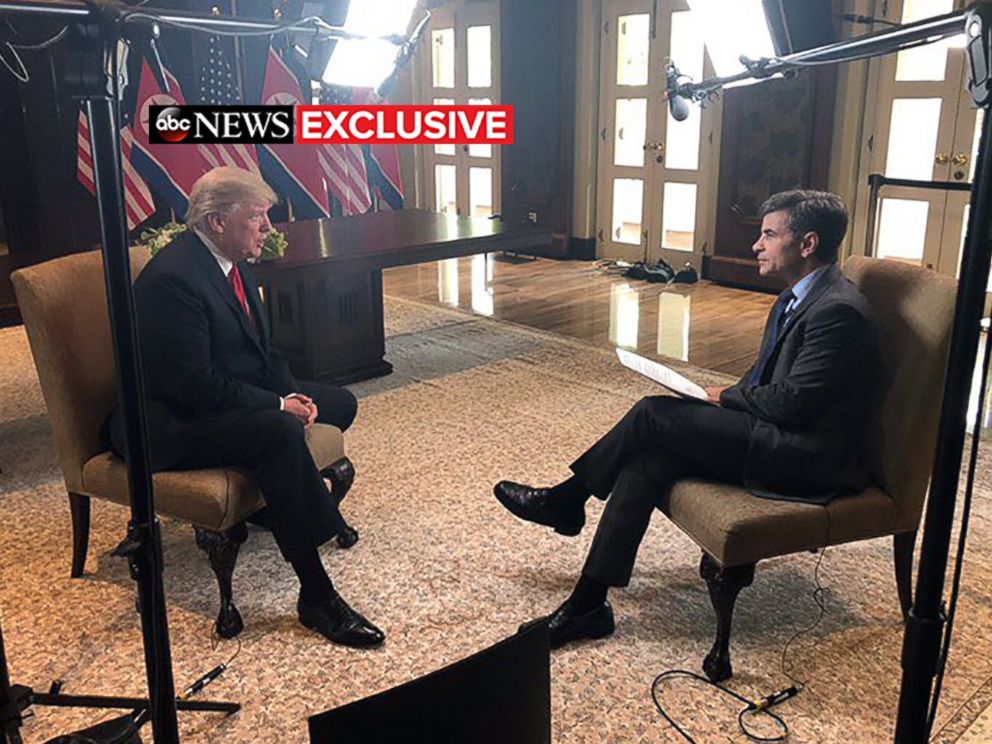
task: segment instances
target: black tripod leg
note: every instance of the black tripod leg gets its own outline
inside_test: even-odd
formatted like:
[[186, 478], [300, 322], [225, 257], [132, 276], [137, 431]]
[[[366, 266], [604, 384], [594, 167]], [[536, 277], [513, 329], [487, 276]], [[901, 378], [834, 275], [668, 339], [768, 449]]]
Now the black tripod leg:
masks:
[[19, 731], [19, 722], [11, 721], [0, 727], [0, 744], [23, 744], [23, 740], [20, 736]]
[[19, 732], [19, 728], [21, 724], [21, 711], [23, 707], [21, 701], [25, 695], [30, 696], [30, 690], [22, 687], [11, 687], [2, 631], [0, 627], [0, 744], [23, 744]]
[[[116, 708], [135, 710], [146, 709], [150, 706], [148, 699], [124, 697], [90, 695], [34, 694], [32, 698], [32, 703], [52, 707], [71, 707], [112, 709]], [[239, 711], [241, 706], [237, 703], [228, 702], [197, 700], [176, 700], [177, 710], [208, 712], [222, 712], [230, 714]]]

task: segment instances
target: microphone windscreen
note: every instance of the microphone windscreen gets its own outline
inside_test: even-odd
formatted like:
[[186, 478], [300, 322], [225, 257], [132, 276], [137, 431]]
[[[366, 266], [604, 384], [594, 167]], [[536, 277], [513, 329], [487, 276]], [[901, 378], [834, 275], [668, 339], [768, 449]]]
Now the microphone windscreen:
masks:
[[669, 107], [672, 118], [676, 121], [684, 121], [689, 117], [690, 109], [689, 101], [684, 97], [673, 93], [669, 93]]

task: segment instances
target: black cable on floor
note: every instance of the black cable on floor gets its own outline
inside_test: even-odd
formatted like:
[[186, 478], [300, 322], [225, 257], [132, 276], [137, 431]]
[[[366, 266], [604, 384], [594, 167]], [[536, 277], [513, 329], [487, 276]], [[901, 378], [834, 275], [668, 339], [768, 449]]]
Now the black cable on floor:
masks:
[[[798, 693], [798, 689], [792, 688], [760, 701], [752, 701], [722, 685], [711, 681], [702, 675], [686, 670], [668, 670], [658, 675], [654, 680], [651, 687], [652, 698], [658, 711], [672, 727], [690, 744], [696, 744], [696, 740], [671, 718], [660, 701], [658, 693], [658, 685], [668, 679], [679, 677], [694, 679], [715, 688], [724, 694], [746, 705], [738, 712], [737, 721], [740, 731], [751, 740], [765, 744], [776, 744], [786, 741], [789, 735], [788, 726], [782, 718], [768, 709]], [[746, 719], [758, 715], [765, 715], [771, 719], [781, 733], [773, 737], [764, 737], [753, 733], [749, 728]]]
[[[800, 637], [811, 632], [817, 628], [822, 621], [826, 611], [825, 600], [825, 590], [820, 581], [819, 575], [822, 562], [827, 549], [826, 546], [820, 550], [813, 572], [814, 584], [814, 590], [811, 596], [818, 609], [818, 614], [813, 623], [794, 632], [783, 648], [780, 661], [781, 672], [801, 690], [806, 686], [806, 680], [800, 680], [793, 676], [787, 668], [787, 654], [792, 643]], [[823, 507], [827, 522], [826, 545], [829, 547], [832, 525], [828, 508]]]

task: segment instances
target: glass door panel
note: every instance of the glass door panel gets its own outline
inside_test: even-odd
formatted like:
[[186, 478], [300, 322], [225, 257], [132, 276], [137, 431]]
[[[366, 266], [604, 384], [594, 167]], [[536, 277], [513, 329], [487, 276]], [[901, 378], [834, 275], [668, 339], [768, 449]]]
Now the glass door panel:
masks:
[[469, 88], [489, 88], [492, 84], [492, 78], [491, 27], [487, 25], [467, 27], [467, 84]]
[[892, 103], [885, 175], [891, 178], [912, 179], [930, 181], [933, 177], [938, 133], [942, 104], [942, 98], [896, 98]]
[[611, 236], [614, 241], [634, 245], [642, 245], [642, 221], [644, 186], [643, 181], [639, 179], [613, 179], [613, 214]]
[[457, 214], [456, 166], [448, 164], [436, 164], [435, 169], [435, 190], [436, 200], [434, 208], [438, 212], [450, 214]]
[[693, 251], [696, 217], [696, 185], [670, 182], [664, 185], [663, 225], [662, 234], [662, 248], [680, 251]]
[[432, 31], [432, 74], [433, 88], [454, 88], [454, 59], [455, 45], [453, 28], [445, 28]]
[[[896, 81], [940, 81], [945, 79], [948, 50], [955, 42], [951, 39], [898, 53], [896, 65]], [[953, 0], [904, 0], [900, 23], [905, 24], [944, 14], [953, 10]]]
[[[702, 121], [702, 109], [696, 105], [690, 105], [688, 118], [682, 122], [676, 122], [670, 117], [666, 129], [666, 167], [670, 169], [680, 169], [695, 170], [699, 168], [699, 150]], [[671, 59], [676, 60], [680, 71], [698, 81], [703, 78], [704, 62], [704, 43], [689, 12], [676, 12], [671, 14]]]
[[689, 118], [681, 122], [673, 122], [667, 127], [666, 138], [666, 165], [668, 169], [674, 169], [695, 171], [699, 169], [700, 140], [702, 121], [702, 110], [693, 104], [690, 108]]
[[615, 134], [614, 145], [614, 165], [643, 167], [644, 163], [647, 117], [647, 99], [643, 98], [631, 99], [619, 98], [616, 102]]
[[618, 38], [616, 57], [617, 61], [616, 67], [617, 73], [616, 82], [618, 86], [640, 86], [648, 84], [650, 39], [650, 13], [618, 16], [616, 23]]
[[929, 201], [918, 201], [905, 199], [883, 198], [880, 205], [876, 255], [881, 258], [892, 258], [921, 265], [924, 259], [926, 233], [930, 205]]
[[470, 167], [469, 172], [469, 181], [470, 217], [490, 217], [493, 213], [492, 184], [492, 168]]

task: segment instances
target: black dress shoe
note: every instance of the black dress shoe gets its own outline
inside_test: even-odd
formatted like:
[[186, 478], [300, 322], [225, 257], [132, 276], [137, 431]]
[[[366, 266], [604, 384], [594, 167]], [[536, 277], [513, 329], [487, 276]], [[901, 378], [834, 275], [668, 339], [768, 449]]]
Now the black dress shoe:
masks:
[[519, 631], [522, 632], [543, 623], [548, 626], [550, 634], [550, 648], [556, 649], [570, 642], [583, 639], [597, 639], [612, 635], [615, 629], [614, 614], [611, 606], [607, 600], [584, 614], [574, 614], [570, 602], [566, 601], [551, 615], [526, 622], [520, 626]]
[[578, 535], [585, 524], [585, 514], [583, 505], [576, 504], [564, 508], [554, 503], [549, 488], [535, 488], [509, 481], [500, 481], [494, 488], [494, 494], [498, 501], [513, 514], [524, 520], [551, 527], [558, 533], [568, 536]]
[[302, 599], [298, 601], [298, 614], [300, 622], [306, 627], [316, 631], [332, 642], [349, 647], [366, 647], [380, 645], [386, 637], [382, 631], [349, 606], [335, 591], [317, 606], [305, 604]]

